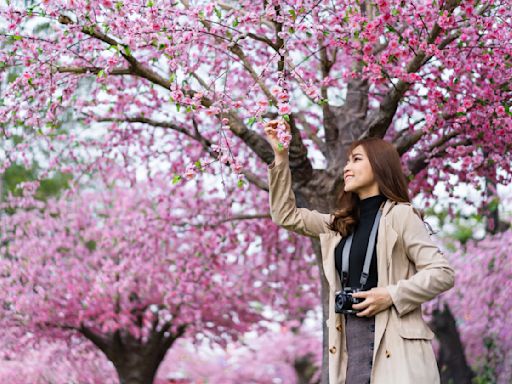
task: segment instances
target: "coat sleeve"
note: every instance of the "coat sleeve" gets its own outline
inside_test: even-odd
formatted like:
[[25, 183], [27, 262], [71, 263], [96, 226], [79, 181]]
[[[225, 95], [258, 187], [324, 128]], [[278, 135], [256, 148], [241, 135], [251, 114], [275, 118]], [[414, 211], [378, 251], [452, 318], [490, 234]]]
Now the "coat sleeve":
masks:
[[296, 203], [295, 196], [292, 190], [291, 175], [288, 160], [277, 164], [273, 161], [268, 167], [269, 199], [271, 216], [273, 221], [280, 226], [300, 234], [312, 237], [318, 237], [320, 233], [329, 231], [328, 225], [331, 219], [331, 214], [323, 214], [315, 210], [311, 210], [304, 208], [297, 208]]
[[404, 217], [403, 226], [400, 230], [406, 254], [410, 261], [415, 265], [416, 273], [408, 279], [400, 280], [395, 285], [391, 285], [387, 287], [392, 299], [394, 305], [397, 310], [400, 317], [410, 312], [426, 301], [430, 300], [441, 293], [453, 287], [454, 283], [454, 271], [447, 259], [441, 251], [431, 239], [423, 222], [419, 216], [414, 212], [414, 208], [410, 205], [403, 205], [407, 212], [401, 217]]

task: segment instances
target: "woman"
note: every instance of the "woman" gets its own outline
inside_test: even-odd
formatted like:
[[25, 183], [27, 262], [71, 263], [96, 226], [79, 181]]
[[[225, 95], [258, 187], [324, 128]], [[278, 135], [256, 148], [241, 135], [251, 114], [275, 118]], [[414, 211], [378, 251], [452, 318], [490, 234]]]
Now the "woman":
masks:
[[[274, 222], [290, 230], [320, 239], [324, 273], [329, 284], [329, 317], [327, 321], [329, 347], [329, 384], [433, 384], [441, 382], [431, 342], [434, 335], [422, 318], [421, 305], [454, 285], [454, 272], [443, 254], [430, 238], [421, 216], [411, 204], [405, 175], [402, 170], [398, 153], [390, 143], [378, 138], [372, 138], [356, 141], [350, 146], [348, 160], [343, 170], [345, 184], [338, 201], [338, 208], [333, 214], [323, 214], [316, 211], [296, 207], [294, 194], [291, 189], [291, 175], [288, 163], [288, 151], [278, 149], [277, 121], [266, 123], [265, 132], [274, 152], [275, 160], [268, 168], [271, 216]], [[336, 293], [347, 287], [361, 288], [360, 282], [363, 290], [352, 295], [362, 302], [352, 305], [355, 314], [343, 314], [335, 311]], [[368, 253], [369, 273], [365, 280], [362, 271]], [[343, 256], [349, 263], [344, 269]]]

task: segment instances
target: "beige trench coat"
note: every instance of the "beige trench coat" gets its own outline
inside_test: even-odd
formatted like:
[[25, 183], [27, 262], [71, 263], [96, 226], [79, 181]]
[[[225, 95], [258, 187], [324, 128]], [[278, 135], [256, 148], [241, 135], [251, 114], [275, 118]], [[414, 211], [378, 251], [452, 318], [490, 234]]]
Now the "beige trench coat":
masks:
[[[431, 342], [434, 334], [422, 318], [421, 305], [454, 285], [454, 271], [443, 254], [431, 239], [423, 222], [414, 211], [411, 203], [398, 203], [387, 199], [379, 225], [376, 249], [378, 267], [378, 287], [387, 287], [394, 305], [375, 316], [375, 333], [373, 363], [371, 377], [371, 384], [435, 384], [440, 382], [438, 369]], [[268, 172], [270, 194], [269, 198], [272, 220], [282, 227], [304, 235], [320, 239], [324, 272], [329, 284], [329, 317], [327, 321], [329, 347], [329, 384], [345, 384], [347, 354], [343, 315], [334, 312], [335, 292], [341, 289], [341, 283], [335, 267], [334, 251], [342, 236], [326, 227], [333, 217], [329, 214], [322, 214], [317, 211], [296, 207], [295, 198], [291, 188], [291, 175], [288, 162], [269, 165]]]

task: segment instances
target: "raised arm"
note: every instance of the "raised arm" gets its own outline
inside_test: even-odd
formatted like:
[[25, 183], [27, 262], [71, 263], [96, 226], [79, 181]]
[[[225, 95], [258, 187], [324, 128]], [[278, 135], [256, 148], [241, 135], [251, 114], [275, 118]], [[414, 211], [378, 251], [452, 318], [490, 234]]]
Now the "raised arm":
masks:
[[331, 214], [323, 214], [315, 210], [311, 210], [304, 208], [297, 208], [295, 197], [292, 188], [291, 172], [289, 167], [288, 154], [286, 149], [278, 150], [277, 140], [275, 130], [275, 125], [270, 122], [264, 130], [267, 135], [267, 139], [274, 149], [275, 159], [268, 167], [269, 197], [270, 208], [272, 220], [277, 224], [287, 229], [303, 235], [314, 237], [318, 237], [320, 233], [329, 231], [328, 225], [331, 219]]
[[433, 298], [439, 294], [453, 287], [454, 283], [454, 271], [445, 256], [431, 239], [423, 222], [413, 210], [413, 206], [405, 205], [401, 209], [405, 210], [403, 216], [403, 226], [400, 232], [402, 236], [405, 250], [407, 256], [415, 265], [417, 272], [408, 279], [400, 280], [397, 284], [388, 286], [387, 288], [390, 294], [394, 305], [400, 317], [413, 310], [423, 303]]

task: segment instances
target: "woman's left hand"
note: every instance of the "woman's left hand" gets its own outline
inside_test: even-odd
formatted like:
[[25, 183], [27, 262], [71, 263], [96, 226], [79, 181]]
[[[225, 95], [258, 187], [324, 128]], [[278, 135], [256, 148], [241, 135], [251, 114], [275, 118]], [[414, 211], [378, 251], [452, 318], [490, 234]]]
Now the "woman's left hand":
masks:
[[353, 304], [352, 308], [361, 311], [357, 313], [357, 316], [362, 317], [364, 316], [369, 317], [375, 316], [378, 313], [389, 308], [393, 304], [392, 299], [387, 289], [383, 287], [377, 287], [367, 291], [356, 292], [351, 295], [355, 298], [363, 298], [364, 301], [358, 304]]

